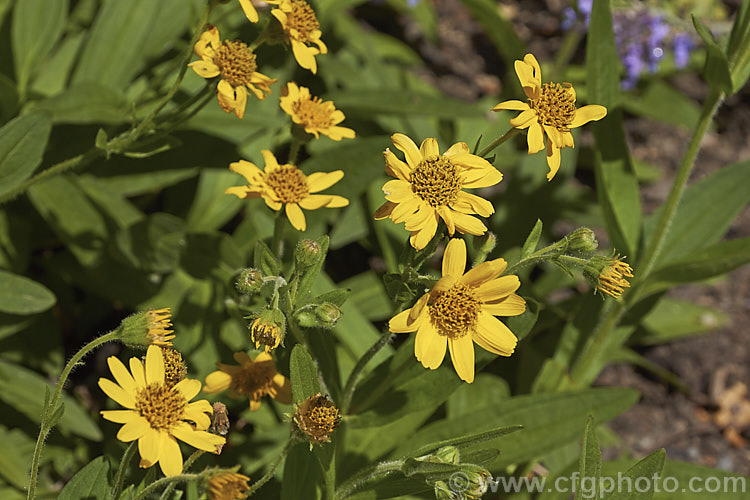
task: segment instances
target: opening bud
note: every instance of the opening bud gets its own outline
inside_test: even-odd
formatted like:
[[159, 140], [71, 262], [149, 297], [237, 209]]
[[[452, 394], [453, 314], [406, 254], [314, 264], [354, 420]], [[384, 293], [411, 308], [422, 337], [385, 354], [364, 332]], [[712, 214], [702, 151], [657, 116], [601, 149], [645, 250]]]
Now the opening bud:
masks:
[[590, 229], [585, 227], [581, 227], [568, 234], [566, 238], [568, 245], [567, 252], [581, 254], [590, 254], [598, 248], [598, 242], [594, 232]]
[[238, 293], [242, 295], [253, 295], [259, 293], [263, 285], [263, 276], [260, 270], [253, 268], [249, 268], [241, 271], [235, 282], [235, 287]]
[[145, 349], [152, 345], [156, 345], [162, 347], [171, 347], [174, 336], [171, 320], [171, 313], [169, 308], [163, 308], [161, 309], [150, 309], [147, 311], [136, 313], [124, 319], [121, 324], [118, 330], [120, 340], [129, 347], [136, 349]]
[[312, 266], [318, 262], [322, 254], [322, 247], [317, 241], [310, 239], [304, 239], [298, 242], [295, 252], [295, 259], [299, 268], [301, 269], [305, 269]]
[[633, 278], [633, 270], [627, 263], [623, 261], [619, 255], [610, 257], [596, 256], [591, 258], [584, 268], [584, 275], [589, 282], [594, 286], [596, 292], [603, 293], [617, 299], [623, 292], [625, 288], [629, 288], [630, 284], [627, 278]]

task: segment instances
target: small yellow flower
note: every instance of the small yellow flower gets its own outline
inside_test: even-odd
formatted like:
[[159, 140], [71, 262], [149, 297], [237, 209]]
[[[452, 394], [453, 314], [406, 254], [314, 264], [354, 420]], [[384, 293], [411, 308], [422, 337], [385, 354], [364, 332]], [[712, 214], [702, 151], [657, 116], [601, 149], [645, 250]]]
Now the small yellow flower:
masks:
[[500, 276], [508, 265], [503, 258], [482, 263], [465, 273], [466, 257], [466, 245], [462, 239], [453, 239], [448, 243], [442, 262], [442, 277], [429, 292], [421, 297], [413, 307], [396, 315], [389, 322], [390, 331], [396, 333], [417, 332], [415, 347], [416, 358], [425, 368], [436, 369], [442, 364], [448, 346], [454, 368], [461, 379], [469, 383], [473, 382], [475, 370], [473, 342], [493, 353], [503, 356], [511, 356], [517, 343], [517, 337], [496, 316], [517, 316], [525, 311], [525, 300], [513, 292], [521, 285], [516, 275]]
[[424, 248], [435, 235], [440, 218], [444, 221], [451, 236], [457, 231], [480, 236], [487, 231], [486, 226], [471, 213], [486, 217], [494, 213], [494, 206], [483, 198], [464, 192], [463, 188], [477, 188], [495, 185], [502, 180], [502, 174], [483, 158], [470, 153], [467, 144], [462, 142], [453, 145], [441, 156], [436, 138], [424, 139], [420, 148], [406, 135], [398, 133], [391, 137], [393, 144], [405, 154], [406, 163], [398, 159], [389, 149], [385, 149], [386, 173], [397, 178], [383, 185], [386, 201], [373, 215], [376, 220], [390, 218], [395, 223], [405, 222], [405, 229], [411, 232], [410, 243], [417, 250]]
[[148, 320], [148, 329], [147, 334], [152, 345], [157, 345], [163, 347], [172, 347], [172, 340], [175, 336], [172, 328], [170, 307], [155, 310], [151, 309], [147, 312]]
[[249, 21], [255, 23], [257, 22], [259, 18], [258, 13], [256, 9], [251, 0], [239, 0], [240, 5], [244, 13]]
[[633, 278], [633, 270], [626, 262], [622, 261], [619, 255], [610, 259], [609, 263], [602, 268], [598, 277], [598, 285], [596, 290], [615, 298], [619, 297], [623, 293], [625, 288], [629, 288], [630, 284], [626, 278]]
[[184, 379], [171, 388], [166, 384], [164, 361], [161, 348], [152, 345], [148, 349], [144, 366], [140, 359], [134, 357], [129, 360], [130, 371], [114, 355], [106, 359], [116, 382], [103, 378], [99, 378], [98, 385], [106, 395], [127, 409], [100, 411], [105, 420], [123, 424], [116, 437], [123, 442], [138, 440], [138, 448], [141, 458], [140, 467], [149, 467], [158, 462], [165, 477], [181, 474], [183, 467], [183, 460], [177, 438], [196, 448], [211, 452], [215, 451], [216, 447], [225, 443], [224, 437], [205, 432], [211, 423], [212, 406], [205, 400], [189, 402], [200, 390], [201, 384], [198, 380]]
[[546, 148], [547, 162], [550, 170], [547, 175], [547, 180], [552, 180], [560, 166], [560, 149], [566, 147], [574, 147], [574, 141], [570, 129], [579, 127], [593, 120], [598, 120], [606, 116], [607, 111], [605, 107], [600, 105], [589, 105], [575, 109], [576, 93], [570, 83], [541, 83], [541, 69], [535, 57], [527, 53], [523, 60], [515, 60], [515, 70], [529, 103], [516, 100], [505, 101], [496, 105], [492, 111], [509, 110], [523, 111], [510, 121], [511, 126], [520, 129], [529, 129], [527, 138], [529, 155]]
[[208, 481], [209, 487], [209, 496], [210, 500], [238, 500], [246, 497], [250, 489], [248, 482], [250, 478], [241, 474], [233, 472], [221, 472], [210, 477]]
[[[310, 70], [314, 75], [317, 71], [315, 55], [327, 53], [327, 48], [321, 39], [320, 25], [314, 12], [308, 3], [303, 0], [274, 0], [266, 3], [277, 4], [278, 8], [272, 10], [271, 13], [280, 23], [286, 39], [291, 43], [293, 54], [298, 63], [302, 68]], [[312, 44], [318, 46], [313, 48]]]
[[221, 75], [217, 88], [218, 103], [225, 112], [234, 112], [238, 118], [243, 118], [247, 100], [247, 91], [250, 90], [259, 99], [264, 99], [271, 92], [270, 85], [278, 81], [256, 71], [257, 67], [256, 56], [244, 42], [238, 41], [227, 41], [221, 42], [218, 30], [215, 26], [209, 26], [194, 47], [194, 52], [202, 60], [189, 63], [194, 71], [203, 78], [212, 78]]
[[262, 150], [265, 166], [263, 172], [255, 164], [242, 160], [231, 164], [229, 169], [244, 176], [249, 185], [231, 187], [225, 190], [225, 194], [232, 194], [245, 199], [263, 198], [267, 205], [274, 210], [280, 210], [284, 205], [288, 219], [297, 230], [302, 231], [306, 230], [306, 221], [302, 209], [313, 210], [324, 207], [335, 208], [347, 206], [350, 202], [346, 198], [335, 195], [314, 194], [333, 185], [343, 177], [343, 171], [339, 170], [327, 173], [317, 172], [307, 176], [295, 166], [290, 164], [279, 165], [273, 153], [268, 150]]
[[355, 131], [349, 128], [336, 126], [346, 118], [340, 110], [336, 110], [333, 101], [323, 101], [318, 97], [312, 97], [307, 87], [299, 87], [293, 82], [289, 82], [282, 90], [280, 101], [281, 108], [293, 119], [294, 123], [303, 126], [306, 132], [318, 138], [320, 132], [333, 140], [339, 141], [343, 138], [355, 138]]
[[233, 357], [240, 366], [217, 363], [218, 370], [211, 373], [206, 377], [204, 391], [209, 394], [220, 392], [229, 389], [230, 396], [236, 398], [245, 396], [249, 398], [250, 411], [256, 411], [260, 408], [262, 396], [268, 395], [283, 404], [288, 404], [292, 403], [291, 383], [287, 378], [277, 372], [274, 361], [268, 353], [262, 351], [253, 361], [245, 352], [236, 352]]
[[255, 343], [256, 350], [264, 347], [265, 352], [269, 352], [277, 347], [282, 343], [285, 332], [284, 315], [277, 309], [264, 309], [259, 316], [255, 319], [250, 327], [251, 340]]
[[339, 410], [334, 403], [320, 393], [318, 393], [305, 400], [296, 407], [293, 417], [294, 422], [298, 425], [299, 429], [306, 434], [312, 443], [319, 444], [330, 442], [330, 435], [340, 422]]

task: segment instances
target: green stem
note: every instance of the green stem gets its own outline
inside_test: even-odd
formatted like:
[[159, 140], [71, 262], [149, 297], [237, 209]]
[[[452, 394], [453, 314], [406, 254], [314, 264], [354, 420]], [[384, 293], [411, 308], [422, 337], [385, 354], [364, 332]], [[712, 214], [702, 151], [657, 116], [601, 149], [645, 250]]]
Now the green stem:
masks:
[[201, 474], [181, 474], [175, 476], [165, 477], [152, 483], [144, 489], [136, 496], [134, 500], [140, 500], [146, 498], [150, 494], [161, 487], [168, 484], [173, 483], [188, 482], [200, 478]]
[[394, 336], [391, 332], [381, 334], [381, 336], [364, 354], [357, 362], [348, 379], [345, 387], [341, 407], [342, 414], [346, 414], [349, 408], [355, 389], [364, 369], [369, 362]]
[[284, 241], [283, 240], [283, 235], [285, 227], [285, 221], [283, 209], [282, 209], [277, 212], [274, 223], [274, 229], [271, 246], [271, 252], [276, 258], [281, 259], [283, 254]]
[[481, 151], [477, 155], [481, 157], [484, 157], [505, 142], [519, 133], [520, 129], [512, 128], [500, 137], [496, 139]]
[[289, 164], [296, 165], [297, 160], [300, 149], [303, 143], [293, 132], [293, 139], [290, 147], [289, 158]]
[[560, 252], [564, 251], [567, 246], [567, 242], [564, 237], [563, 239], [536, 251], [529, 256], [520, 260], [505, 270], [503, 274], [508, 275], [514, 274], [524, 267], [560, 257]]
[[261, 487], [271, 479], [282, 460], [284, 459], [292, 447], [299, 442], [294, 431], [279, 455], [271, 465], [268, 471], [257, 481], [250, 486], [250, 495], [254, 494]]
[[68, 362], [63, 369], [56, 386], [54, 394], [47, 406], [43, 410], [41, 425], [34, 451], [31, 469], [29, 476], [29, 484], [27, 492], [27, 499], [34, 499], [37, 483], [38, 471], [43, 445], [48, 434], [54, 426], [50, 424], [49, 420], [54, 414], [65, 383], [70, 373], [85, 355], [102, 344], [117, 339], [120, 331], [116, 330], [99, 337], [93, 340], [80, 349]]
[[340, 485], [335, 494], [335, 500], [342, 500], [350, 496], [368, 482], [382, 478], [393, 472], [401, 471], [403, 464], [403, 460], [396, 460], [392, 461], [379, 463], [372, 467], [363, 470], [356, 474]]
[[131, 442], [127, 448], [121, 460], [116, 473], [113, 492], [111, 497], [115, 500], [119, 498], [127, 471], [128, 465], [136, 449], [138, 441], [137, 440]]
[[713, 90], [704, 103], [699, 123], [689, 143], [685, 154], [679, 167], [669, 195], [664, 205], [655, 230], [643, 256], [636, 267], [638, 271], [635, 280], [640, 283], [645, 280], [651, 272], [662, 249], [677, 210], [703, 139], [715, 113], [721, 103], [723, 96], [721, 92]]
[[[195, 450], [185, 462], [183, 466], [183, 473], [187, 473], [189, 469], [196, 460], [206, 452], [202, 450]], [[160, 497], [160, 500], [167, 500], [174, 489], [177, 483], [172, 482], [168, 485]]]

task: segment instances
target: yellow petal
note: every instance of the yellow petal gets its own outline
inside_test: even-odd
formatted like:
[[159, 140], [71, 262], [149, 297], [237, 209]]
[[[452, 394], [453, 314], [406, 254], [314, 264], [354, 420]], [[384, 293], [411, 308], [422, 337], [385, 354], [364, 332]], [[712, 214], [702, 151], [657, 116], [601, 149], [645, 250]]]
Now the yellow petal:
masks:
[[526, 309], [526, 303], [524, 299], [517, 294], [513, 293], [502, 300], [498, 302], [483, 303], [482, 310], [490, 314], [498, 316], [516, 316], [524, 313]]
[[270, 171], [279, 167], [279, 165], [276, 158], [270, 150], [262, 150], [261, 153], [264, 159], [264, 172], [269, 173]]
[[103, 418], [109, 421], [117, 423], [123, 423], [123, 424], [136, 419], [141, 418], [139, 412], [132, 410], [104, 410], [99, 412]]
[[223, 391], [230, 387], [232, 380], [231, 375], [222, 371], [215, 371], [206, 376], [205, 383], [203, 390], [206, 394], [211, 394]]
[[502, 181], [503, 177], [502, 173], [497, 170], [493, 167], [492, 169], [474, 169], [470, 171], [466, 171], [461, 174], [464, 188], [478, 188], [492, 186]]
[[235, 94], [234, 113], [239, 119], [243, 118], [245, 110], [247, 101], [247, 91], [244, 86], [240, 86], [235, 88]]
[[283, 404], [292, 404], [292, 391], [291, 384], [290, 380], [282, 375], [277, 373], [272, 379], [272, 383], [276, 390], [276, 395], [272, 397], [277, 401]]
[[444, 276], [440, 278], [430, 291], [429, 295], [434, 296], [439, 293], [447, 290], [454, 286], [458, 280], [457, 276], [452, 276]]
[[407, 321], [409, 324], [413, 324], [420, 316], [426, 315], [426, 311], [425, 308], [429, 302], [430, 294], [426, 293], [419, 299], [411, 309]]
[[220, 73], [220, 68], [212, 62], [202, 60], [191, 62], [189, 65], [195, 72], [195, 73], [204, 78], [212, 78], [218, 76]]
[[486, 302], [499, 300], [509, 295], [517, 290], [520, 286], [520, 281], [516, 275], [507, 275], [485, 282], [476, 289], [477, 297], [481, 300]]
[[479, 156], [468, 153], [459, 153], [452, 156], [451, 159], [453, 162], [466, 168], [493, 169], [495, 168], [487, 161], [483, 158]]
[[349, 205], [349, 200], [344, 197], [336, 195], [328, 195], [329, 200], [326, 206], [328, 208], [339, 208], [344, 207]]
[[332, 126], [320, 131], [331, 139], [336, 141], [340, 141], [344, 138], [351, 139], [355, 138], [356, 135], [354, 130], [346, 127], [336, 126]]
[[307, 176], [307, 180], [310, 193], [315, 193], [326, 189], [336, 183], [343, 178], [344, 174], [343, 170], [336, 170], [328, 173], [320, 172], [313, 173]]
[[588, 105], [577, 109], [576, 110], [574, 118], [569, 128], [574, 128], [579, 127], [590, 121], [596, 121], [601, 119], [606, 116], [607, 110], [604, 106], [598, 105]]
[[448, 343], [451, 355], [453, 365], [459, 377], [470, 384], [474, 381], [475, 368], [474, 363], [474, 349], [471, 335], [465, 335], [455, 339], [449, 339]]
[[487, 227], [478, 219], [470, 215], [457, 212], [453, 212], [452, 215], [457, 230], [465, 234], [471, 234], [477, 236], [481, 236], [487, 231]]
[[190, 445], [198, 449], [211, 452], [215, 451], [217, 444], [222, 444], [225, 442], [225, 438], [199, 430], [194, 430], [189, 424], [182, 422], [174, 426], [170, 431], [173, 436]]
[[313, 194], [307, 196], [298, 203], [300, 207], [306, 210], [315, 210], [327, 206], [330, 201], [331, 196], [327, 195], [321, 195]]
[[444, 156], [452, 158], [453, 156], [464, 153], [470, 153], [470, 150], [468, 146], [465, 142], [460, 142], [451, 146], [443, 155]]
[[410, 315], [413, 309], [408, 309], [399, 313], [388, 322], [389, 331], [395, 333], [409, 333], [418, 330], [427, 317], [427, 314], [421, 314], [411, 321], [410, 320]]
[[108, 379], [100, 378], [98, 384], [104, 393], [113, 400], [125, 408], [135, 409], [135, 394], [127, 392], [118, 385]]
[[538, 122], [534, 122], [536, 123], [531, 124], [529, 128], [527, 137], [528, 149], [528, 154], [534, 154], [544, 149], [545, 147], [542, 126]]
[[510, 125], [516, 128], [520, 129], [524, 129], [528, 127], [533, 123], [538, 122], [536, 111], [531, 109], [524, 111], [514, 118], [509, 119]]
[[492, 108], [492, 111], [511, 110], [524, 111], [530, 109], [528, 103], [522, 101], [516, 100], [508, 100], [510, 101], [505, 101], [498, 104]]
[[150, 345], [147, 351], [146, 357], [145, 374], [147, 384], [158, 383], [164, 383], [165, 377], [163, 354], [161, 350], [158, 346]]
[[160, 437], [160, 446], [159, 465], [164, 475], [168, 477], [178, 475], [182, 472], [183, 466], [183, 458], [178, 444], [176, 440], [166, 432], [163, 431], [159, 433]]
[[420, 149], [421, 155], [425, 158], [431, 156], [439, 156], [439, 148], [437, 140], [434, 138], [427, 138], [421, 143]]
[[188, 406], [184, 412], [184, 419], [190, 420], [196, 424], [196, 428], [202, 430], [206, 430], [211, 424], [211, 418], [204, 412], [199, 410], [192, 406]]
[[475, 342], [487, 351], [504, 356], [509, 356], [513, 353], [517, 343], [517, 339], [507, 326], [493, 316], [489, 314], [482, 312], [479, 316], [476, 329], [473, 337]]
[[449, 276], [459, 279], [463, 274], [465, 270], [467, 254], [466, 245], [463, 239], [459, 238], [455, 238], [450, 240], [446, 247], [443, 257], [442, 264], [442, 277]]
[[317, 67], [315, 57], [314, 57], [317, 51], [309, 47], [303, 43], [296, 40], [291, 40], [293, 54], [298, 63], [302, 68], [310, 70], [315, 75], [317, 71]]
[[231, 171], [238, 173], [244, 177], [248, 182], [250, 184], [255, 186], [263, 184], [263, 172], [253, 163], [241, 159], [240, 161], [231, 163], [229, 167]]
[[200, 381], [192, 379], [183, 379], [172, 388], [177, 391], [184, 397], [186, 401], [190, 401], [192, 399], [200, 392], [201, 386]]
[[259, 17], [257, 12], [254, 6], [250, 0], [239, 0], [243, 11], [249, 21], [254, 23], [258, 21]]
[[187, 407], [190, 411], [199, 411], [203, 413], [213, 414], [213, 408], [211, 404], [206, 400], [200, 400], [189, 403]]
[[403, 202], [398, 204], [391, 214], [391, 218], [395, 223], [399, 223], [403, 222], [412, 216], [419, 208], [424, 203], [419, 199], [413, 197]]
[[495, 212], [494, 207], [491, 202], [473, 194], [462, 191], [459, 191], [456, 196], [456, 200], [450, 204], [451, 208], [459, 212], [467, 214], [477, 214], [483, 217], [488, 217]]
[[416, 213], [415, 213], [405, 221], [405, 229], [409, 231], [416, 231], [420, 230], [430, 223], [429, 220], [431, 218], [436, 220], [436, 211], [433, 207], [426, 203], [422, 202], [419, 207]]
[[499, 276], [504, 271], [507, 266], [507, 262], [501, 258], [484, 262], [471, 269], [458, 280], [458, 284], [478, 287], [482, 284]]
[[395, 179], [385, 183], [382, 189], [387, 200], [396, 203], [402, 203], [415, 198], [415, 196], [410, 183], [404, 180], [399, 179]]
[[546, 157], [549, 170], [547, 174], [547, 180], [551, 181], [559, 169], [560, 164], [561, 160], [559, 148], [555, 147], [549, 139], [547, 141], [547, 148]]
[[299, 231], [306, 231], [306, 220], [303, 212], [297, 203], [286, 203], [286, 214], [289, 220], [293, 227]]
[[145, 387], [146, 383], [145, 376], [145, 372], [143, 364], [140, 359], [134, 357], [129, 359], [130, 370], [136, 383], [137, 387]]
[[158, 461], [160, 453], [160, 432], [154, 429], [150, 429], [138, 440], [138, 448], [141, 459], [141, 467], [150, 467]]
[[563, 141], [561, 132], [557, 128], [547, 125], [543, 125], [544, 132], [549, 140], [551, 140], [554, 145], [558, 148], [563, 147]]
[[391, 136], [391, 139], [395, 147], [404, 153], [407, 162], [410, 168], [413, 169], [417, 167], [423, 158], [415, 143], [406, 135], [400, 133], [396, 133]]
[[397, 158], [389, 149], [385, 149], [384, 154], [386, 163], [385, 168], [387, 173], [392, 176], [404, 181], [408, 181], [410, 174], [410, 170], [406, 163]]
[[453, 236], [455, 232], [455, 225], [453, 217], [450, 209], [446, 206], [441, 206], [437, 208], [437, 212], [441, 219], [445, 222], [449, 236]]
[[246, 186], [236, 186], [225, 189], [224, 194], [234, 195], [241, 199], [245, 199], [247, 194], [251, 192], [250, 188]]
[[134, 394], [136, 392], [137, 388], [136, 382], [122, 362], [114, 356], [107, 357], [107, 363], [116, 381], [126, 392]]
[[126, 442], [130, 442], [140, 438], [151, 428], [147, 420], [143, 417], [139, 416], [138, 418], [130, 420], [121, 427], [116, 436], [120, 441]]
[[435, 369], [440, 366], [445, 356], [447, 337], [438, 334], [435, 330], [430, 321], [424, 321], [417, 332], [415, 342], [415, 355], [418, 361], [425, 367], [431, 369]]
[[410, 238], [410, 243], [415, 250], [420, 250], [424, 248], [434, 236], [437, 230], [438, 222], [437, 213], [434, 217], [428, 218], [424, 226], [418, 231], [412, 231]]
[[397, 204], [391, 202], [387, 200], [382, 206], [377, 209], [373, 216], [375, 220], [381, 220], [390, 217], [393, 211]]

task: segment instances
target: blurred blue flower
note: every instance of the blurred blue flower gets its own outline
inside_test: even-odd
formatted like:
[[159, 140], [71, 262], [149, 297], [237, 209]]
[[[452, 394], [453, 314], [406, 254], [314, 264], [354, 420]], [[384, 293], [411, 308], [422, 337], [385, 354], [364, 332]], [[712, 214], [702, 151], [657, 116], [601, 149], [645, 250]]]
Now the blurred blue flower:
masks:
[[692, 38], [692, 37], [685, 33], [679, 33], [674, 37], [673, 42], [674, 61], [677, 68], [683, 68], [688, 65], [691, 51], [695, 47], [695, 43]]

